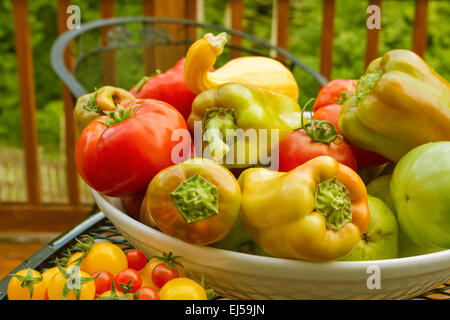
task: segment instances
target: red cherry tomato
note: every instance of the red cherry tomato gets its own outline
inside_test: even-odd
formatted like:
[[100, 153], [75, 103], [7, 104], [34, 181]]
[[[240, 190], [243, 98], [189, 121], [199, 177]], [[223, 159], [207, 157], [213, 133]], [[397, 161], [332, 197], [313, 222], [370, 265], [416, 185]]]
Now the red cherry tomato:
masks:
[[97, 277], [94, 281], [96, 289], [96, 294], [101, 294], [111, 289], [112, 283], [114, 281], [114, 277], [112, 273], [102, 270], [100, 270], [95, 272], [90, 276], [94, 277], [98, 276]]
[[167, 264], [163, 263], [159, 264], [153, 269], [152, 274], [152, 280], [155, 285], [159, 288], [160, 288], [167, 282], [171, 280], [179, 277], [178, 271], [174, 268], [170, 269]]
[[131, 249], [126, 252], [126, 255], [128, 263], [128, 267], [132, 269], [138, 270], [138, 271], [144, 268], [147, 262], [147, 258], [145, 254], [141, 251], [137, 249]]
[[115, 285], [117, 289], [118, 290], [125, 293], [132, 292], [130, 293], [134, 293], [140, 288], [142, 284], [142, 280], [141, 276], [137, 270], [129, 268], [123, 270], [119, 273], [115, 279]]
[[149, 287], [141, 287], [135, 294], [135, 300], [160, 300], [160, 297], [158, 292], [156, 289]]

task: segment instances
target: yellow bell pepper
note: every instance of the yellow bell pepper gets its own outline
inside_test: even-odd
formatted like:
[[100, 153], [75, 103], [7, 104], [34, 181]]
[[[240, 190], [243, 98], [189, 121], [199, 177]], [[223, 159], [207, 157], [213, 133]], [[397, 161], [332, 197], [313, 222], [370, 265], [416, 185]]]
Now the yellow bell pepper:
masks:
[[358, 147], [378, 153], [391, 160], [397, 162], [410, 150], [424, 143], [450, 140], [450, 83], [434, 71], [420, 56], [409, 50], [392, 50], [371, 62], [367, 68], [365, 74], [358, 80], [355, 92], [345, 102], [342, 107], [339, 118], [339, 128], [345, 138]]
[[238, 181], [242, 191], [241, 200], [240, 217], [243, 222], [259, 246], [271, 255], [276, 257], [320, 261], [334, 260], [347, 255], [356, 247], [362, 235], [368, 227], [370, 216], [365, 185], [359, 176], [351, 169], [328, 156], [319, 156], [289, 172], [280, 172], [272, 171], [262, 168], [251, 168], [244, 171], [240, 176]]
[[[301, 110], [297, 102], [286, 96], [278, 94], [252, 86], [233, 83], [227, 83], [203, 92], [197, 96], [192, 105], [192, 111], [188, 119], [188, 127], [195, 136], [195, 122], [202, 122], [204, 134], [203, 148], [208, 148], [212, 159], [221, 163], [228, 168], [244, 168], [256, 165], [266, 166], [272, 164], [272, 148], [288, 133], [301, 125]], [[246, 130], [254, 130], [254, 139], [245, 137]], [[261, 136], [260, 132], [267, 130], [267, 136]], [[277, 135], [272, 137], [272, 130], [277, 130]], [[230, 147], [234, 151], [229, 155]], [[238, 133], [240, 129], [242, 133], [241, 137]], [[233, 139], [228, 139], [230, 134]]]
[[184, 68], [184, 74], [185, 80], [190, 90], [196, 94], [224, 83], [232, 82], [257, 86], [263, 89], [271, 91], [288, 96], [297, 102], [299, 95], [299, 89], [295, 79], [291, 71], [286, 68], [281, 62], [271, 58], [260, 56], [250, 56], [233, 59], [218, 69], [213, 72], [210, 71], [216, 61], [216, 57], [221, 54], [226, 43], [226, 34], [222, 33], [216, 36], [208, 32], [203, 39], [195, 41], [187, 52]]

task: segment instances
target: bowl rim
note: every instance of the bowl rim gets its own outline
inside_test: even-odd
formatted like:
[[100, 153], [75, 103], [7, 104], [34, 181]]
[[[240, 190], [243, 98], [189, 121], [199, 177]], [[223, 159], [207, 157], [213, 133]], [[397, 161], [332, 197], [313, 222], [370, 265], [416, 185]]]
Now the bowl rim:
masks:
[[91, 189], [96, 202], [104, 214], [115, 224], [127, 225], [128, 228], [133, 228], [134, 236], [146, 238], [152, 237], [164, 242], [166, 247], [173, 248], [172, 250], [176, 255], [179, 247], [188, 254], [182, 260], [214, 269], [222, 269], [226, 266], [227, 272], [265, 276], [272, 274], [277, 278], [312, 280], [341, 281], [365, 281], [373, 271], [373, 266], [378, 266], [384, 280], [401, 278], [439, 272], [446, 272], [449, 276], [450, 262], [450, 249], [438, 252], [415, 256], [381, 260], [359, 261], [341, 261], [319, 262], [261, 256], [231, 251], [213, 247], [190, 244], [150, 227], [131, 217], [115, 206], [113, 202], [120, 203], [120, 198], [107, 197]]

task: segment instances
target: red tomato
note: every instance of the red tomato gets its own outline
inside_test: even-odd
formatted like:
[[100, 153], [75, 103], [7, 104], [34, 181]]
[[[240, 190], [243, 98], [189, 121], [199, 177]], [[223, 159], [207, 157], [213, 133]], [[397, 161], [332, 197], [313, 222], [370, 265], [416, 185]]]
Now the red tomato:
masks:
[[326, 84], [320, 89], [316, 100], [315, 101], [313, 109], [315, 113], [319, 108], [329, 105], [334, 104], [341, 104], [342, 93], [346, 93], [352, 91], [356, 88], [357, 80], [352, 80], [336, 79], [331, 81]]
[[94, 277], [98, 275], [98, 276], [94, 281], [96, 289], [96, 294], [100, 295], [105, 292], [111, 290], [112, 282], [114, 281], [114, 277], [112, 273], [102, 270], [98, 270], [100, 271], [95, 272], [90, 276]]
[[338, 126], [340, 110], [341, 110], [342, 106], [337, 104], [333, 104], [326, 106], [322, 107], [313, 113], [313, 117], [311, 117], [315, 120], [327, 120], [334, 124], [339, 134], [340, 132]]
[[156, 289], [149, 287], [141, 287], [135, 294], [135, 300], [160, 300], [160, 297], [158, 292]]
[[167, 282], [171, 280], [179, 277], [178, 271], [174, 268], [170, 269], [167, 264], [163, 263], [162, 263], [160, 264], [159, 264], [153, 269], [152, 274], [152, 280], [155, 285], [160, 288]]
[[149, 98], [163, 101], [168, 103], [175, 107], [183, 116], [186, 120], [188, 118], [191, 112], [192, 103], [196, 96], [196, 95], [189, 90], [184, 78], [184, 67], [185, 59], [184, 57], [178, 61], [174, 67], [161, 74], [149, 77], [145, 83], [140, 83], [140, 87], [136, 93], [136, 86], [130, 89], [130, 92], [137, 98]]
[[[389, 161], [389, 160], [382, 156], [374, 152], [363, 149], [356, 146], [346, 140], [347, 143], [350, 147], [356, 160], [358, 169], [362, 169], [383, 164]], [[313, 115], [313, 119], [318, 120], [327, 120], [334, 124], [339, 134], [340, 132], [338, 126], [339, 120], [339, 116], [342, 106], [337, 104], [325, 106], [317, 110]]]
[[118, 290], [127, 293], [129, 292], [134, 293], [140, 288], [142, 284], [142, 280], [141, 276], [137, 270], [129, 268], [123, 270], [119, 273], [115, 279], [115, 285], [117, 289]]
[[356, 146], [348, 142], [357, 161], [359, 170], [360, 169], [362, 169], [381, 165], [390, 161], [390, 160], [375, 152], [363, 149]]
[[333, 142], [329, 143], [318, 142], [314, 142], [310, 137], [302, 128], [298, 130], [295, 130], [286, 135], [280, 142], [279, 147], [279, 171], [287, 172], [308, 161], [316, 157], [325, 155], [333, 157], [337, 161], [347, 166], [356, 171], [357, 167], [357, 164], [349, 145], [342, 139], [341, 143], [337, 144]]
[[126, 252], [126, 256], [128, 261], [128, 267], [139, 271], [140, 270], [144, 268], [147, 262], [147, 258], [145, 254], [141, 251], [137, 249], [131, 249]]
[[172, 159], [172, 149], [185, 150], [190, 150], [192, 142], [187, 139], [180, 141], [172, 141], [172, 133], [178, 129], [187, 130], [187, 124], [183, 117], [175, 108], [164, 102], [151, 99], [137, 99], [125, 104], [122, 109], [121, 105], [108, 116], [102, 116], [91, 122], [83, 131], [77, 141], [75, 157], [77, 169], [84, 181], [94, 189], [105, 195], [119, 197], [132, 195], [146, 188], [151, 180], [157, 173], [180, 159]]

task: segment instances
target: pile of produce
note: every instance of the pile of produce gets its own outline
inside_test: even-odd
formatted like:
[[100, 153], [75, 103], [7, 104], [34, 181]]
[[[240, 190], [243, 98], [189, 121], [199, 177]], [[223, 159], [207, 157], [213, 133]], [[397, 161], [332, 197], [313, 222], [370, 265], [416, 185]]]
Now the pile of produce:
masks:
[[48, 269], [41, 273], [30, 268], [22, 270], [12, 275], [7, 290], [8, 300], [181, 300], [204, 300], [216, 298], [214, 290], [205, 288], [203, 280], [201, 284], [185, 276], [184, 268], [181, 262], [182, 257], [175, 256], [171, 253], [163, 253], [162, 257], [156, 256], [149, 259], [143, 252], [137, 249], [129, 249], [125, 251], [115, 244], [105, 241], [96, 241], [87, 235], [82, 235], [81, 240], [77, 240], [77, 251], [73, 253], [69, 251], [67, 256], [56, 260], [56, 266]]
[[410, 50], [393, 50], [374, 60], [359, 79], [336, 79], [322, 87], [316, 98], [302, 108], [298, 105], [299, 87], [292, 73], [279, 61], [267, 57], [249, 56], [233, 59], [215, 70], [214, 63], [226, 44], [226, 35], [207, 34], [192, 45], [185, 56], [173, 68], [142, 79], [130, 90], [107, 86], [79, 98], [74, 112], [80, 132], [76, 147], [76, 165], [81, 176], [88, 185], [103, 195], [120, 198], [129, 215], [147, 225], [193, 245], [206, 245], [246, 253], [312, 261], [389, 259], [450, 249], [450, 84]]

